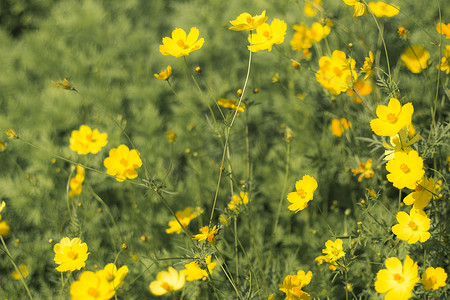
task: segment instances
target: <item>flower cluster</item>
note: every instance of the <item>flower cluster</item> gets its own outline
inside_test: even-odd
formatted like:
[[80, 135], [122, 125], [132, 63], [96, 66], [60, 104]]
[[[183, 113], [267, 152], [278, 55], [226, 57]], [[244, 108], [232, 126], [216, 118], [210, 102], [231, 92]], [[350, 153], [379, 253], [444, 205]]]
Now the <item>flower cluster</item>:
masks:
[[[223, 98], [219, 98], [217, 102], [218, 105], [225, 108], [231, 108], [232, 110], [236, 110], [237, 106], [237, 104], [236, 100], [229, 99]], [[246, 105], [242, 103], [239, 106], [238, 111], [240, 112], [244, 112], [246, 107]]]
[[319, 59], [319, 65], [320, 69], [316, 73], [315, 77], [318, 82], [333, 95], [338, 95], [342, 92], [347, 91], [353, 84], [357, 77], [357, 74], [355, 70], [355, 60], [351, 58], [347, 59], [345, 53], [336, 49], [332, 54], [332, 57], [324, 56]]
[[326, 25], [323, 25], [317, 22], [314, 22], [311, 28], [310, 28], [302, 22], [300, 25], [293, 25], [295, 32], [292, 39], [290, 43], [294, 51], [303, 51], [304, 49], [308, 49], [312, 47], [315, 42], [320, 42], [324, 38], [329, 35], [330, 31], [330, 27]]
[[240, 192], [239, 195], [233, 195], [232, 199], [228, 204], [228, 209], [235, 213], [238, 213], [241, 207], [248, 204], [249, 201], [247, 192]]

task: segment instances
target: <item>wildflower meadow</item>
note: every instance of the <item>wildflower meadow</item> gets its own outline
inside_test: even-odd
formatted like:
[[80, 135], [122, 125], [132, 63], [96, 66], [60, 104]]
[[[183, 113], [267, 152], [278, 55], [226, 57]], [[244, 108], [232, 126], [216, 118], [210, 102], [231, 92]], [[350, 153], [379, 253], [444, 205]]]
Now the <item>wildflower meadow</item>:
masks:
[[304, 300], [309, 299], [450, 299], [449, 196], [450, 164], [450, 3], [446, 0], [394, 0], [388, 1], [348, 0], [212, 1], [80, 0], [74, 1], [4, 0], [0, 6], [0, 299], [268, 299]]

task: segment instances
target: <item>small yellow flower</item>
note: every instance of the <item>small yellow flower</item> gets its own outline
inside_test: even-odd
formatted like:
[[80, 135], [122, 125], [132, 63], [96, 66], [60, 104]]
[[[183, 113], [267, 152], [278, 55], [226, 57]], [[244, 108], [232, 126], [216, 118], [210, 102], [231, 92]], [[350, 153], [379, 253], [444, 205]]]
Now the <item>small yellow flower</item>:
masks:
[[292, 192], [287, 195], [287, 200], [292, 204], [287, 208], [292, 211], [297, 212], [304, 209], [308, 206], [308, 202], [312, 200], [315, 191], [318, 185], [316, 180], [312, 176], [308, 175], [304, 175], [302, 179], [296, 182], [295, 187], [297, 192]]
[[372, 159], [369, 159], [365, 162], [367, 163], [360, 163], [360, 167], [357, 169], [352, 169], [353, 175], [353, 176], [357, 176], [355, 175], [359, 174], [361, 175], [358, 178], [358, 182], [361, 182], [363, 178], [371, 178], [374, 176], [374, 172], [372, 169]]
[[338, 137], [340, 137], [343, 135], [344, 131], [345, 130], [349, 130], [347, 129], [352, 128], [352, 123], [348, 121], [344, 118], [339, 119], [332, 119], [331, 127], [330, 127], [332, 134]]
[[188, 55], [192, 52], [199, 49], [203, 46], [204, 40], [203, 38], [197, 40], [199, 35], [199, 31], [196, 27], [192, 27], [188, 35], [186, 33], [183, 29], [177, 28], [172, 32], [172, 38], [168, 37], [164, 37], [162, 41], [164, 45], [160, 45], [160, 52], [164, 55], [171, 55], [177, 57], [179, 57]]
[[398, 29], [397, 34], [398, 32], [399, 37], [404, 40], [407, 40], [409, 36], [409, 31], [402, 26], [399, 26]]
[[61, 239], [60, 243], [55, 244], [54, 247], [55, 256], [54, 259], [55, 263], [60, 265], [55, 269], [60, 272], [79, 270], [85, 266], [85, 262], [89, 255], [88, 248], [86, 243], [81, 243], [81, 240], [78, 238], [74, 238], [71, 240], [67, 237]]
[[385, 260], [386, 269], [379, 270], [377, 274], [377, 279], [375, 283], [375, 290], [379, 293], [387, 293], [384, 298], [385, 299], [405, 300], [410, 298], [413, 289], [415, 285], [419, 280], [418, 273], [418, 266], [407, 254], [403, 266], [399, 259], [394, 256]]
[[330, 27], [326, 26], [328, 25], [322, 26], [320, 23], [316, 22], [312, 24], [311, 31], [311, 35], [312, 39], [316, 42], [320, 42], [323, 39], [329, 35], [330, 31]]
[[410, 47], [409, 47], [401, 54], [400, 59], [412, 73], [420, 73], [428, 67], [428, 60], [430, 59], [430, 55], [428, 51], [424, 47], [420, 45], [415, 45]]
[[274, 44], [281, 44], [284, 40], [286, 34], [287, 26], [285, 22], [281, 20], [275, 18], [270, 25], [266, 23], [262, 24], [256, 30], [256, 34], [249, 35], [248, 39], [251, 44], [252, 45], [247, 47], [253, 52], [257, 52], [262, 50], [266, 50], [271, 51]]
[[118, 148], [114, 148], [109, 151], [109, 155], [104, 161], [104, 165], [107, 169], [107, 174], [115, 176], [117, 181], [121, 182], [128, 178], [129, 179], [135, 179], [138, 175], [135, 169], [136, 169], [142, 166], [142, 162], [138, 151], [134, 149], [130, 150], [127, 146], [122, 144]]
[[425, 290], [427, 290], [427, 291], [431, 289], [436, 290], [441, 287], [445, 287], [446, 286], [447, 274], [443, 268], [439, 267], [435, 268], [431, 267], [428, 267], [425, 272], [425, 273], [422, 274], [422, 278], [421, 282], [424, 286]]
[[184, 269], [179, 272], [183, 274], [186, 276], [186, 280], [189, 281], [193, 281], [203, 279], [209, 277], [210, 274], [212, 274], [213, 270], [217, 264], [216, 262], [211, 262], [211, 255], [209, 255], [203, 260], [198, 260], [200, 259], [195, 260], [190, 263], [185, 265], [185, 269]]
[[416, 189], [416, 183], [424, 177], [423, 163], [422, 159], [415, 150], [411, 150], [409, 153], [401, 152], [396, 152], [394, 159], [387, 162], [386, 167], [387, 171], [390, 172], [387, 176], [388, 181], [392, 182], [394, 186], [399, 189], [407, 188], [412, 189]]
[[[182, 211], [178, 211], [176, 212], [176, 216], [184, 228], [185, 228], [189, 225], [190, 221], [199, 216], [203, 211], [200, 207], [193, 209], [191, 207], [187, 207]], [[182, 229], [179, 223], [175, 220], [171, 220], [168, 225], [170, 227], [166, 229], [166, 233], [170, 234], [175, 233], [180, 234], [182, 230]]]
[[70, 139], [70, 149], [76, 152], [81, 155], [84, 155], [90, 153], [94, 154], [98, 153], [101, 149], [103, 147], [107, 144], [107, 133], [101, 133], [96, 129], [92, 130], [89, 126], [81, 125], [79, 130], [73, 130]]
[[447, 75], [448, 74], [450, 73], [450, 46], [448, 45], [447, 45], [444, 51], [444, 55], [441, 59], [441, 62], [437, 67], [438, 70], [445, 71]]
[[428, 178], [425, 176], [418, 182], [414, 191], [404, 198], [403, 201], [406, 205], [414, 205], [413, 207], [416, 209], [422, 209], [426, 207], [433, 196], [433, 194], [431, 194], [435, 192], [435, 183], [432, 177]]
[[1, 221], [2, 217], [0, 214], [0, 236], [4, 236], [8, 234], [10, 231], [10, 227], [7, 223], [6, 221]]
[[16, 280], [20, 280], [22, 277], [25, 278], [27, 277], [29, 273], [28, 270], [27, 266], [23, 264], [21, 264], [18, 266], [18, 270], [20, 271], [14, 270], [11, 274], [11, 276]]
[[291, 46], [294, 51], [303, 51], [304, 49], [308, 49], [312, 47], [314, 39], [313, 38], [311, 29], [303, 23], [299, 24], [301, 25], [294, 25], [293, 27], [295, 31], [295, 32], [291, 41], [290, 42]]
[[447, 36], [445, 37], [448, 39], [450, 39], [450, 23], [446, 24], [444, 23], [438, 23], [436, 27], [436, 29], [439, 34], [443, 34]]
[[166, 133], [167, 139], [169, 143], [173, 143], [175, 142], [176, 138], [177, 137], [175, 133], [171, 131], [167, 131]]
[[310, 283], [312, 278], [312, 271], [308, 271], [306, 274], [303, 270], [299, 270], [296, 275], [287, 275], [284, 279], [282, 284], [278, 284], [279, 290], [286, 294], [286, 299], [291, 300], [289, 299], [296, 300], [306, 300], [310, 299], [310, 295], [306, 292], [301, 289]]
[[367, 9], [364, 3], [360, 2], [357, 0], [343, 0], [345, 4], [346, 4], [353, 7], [354, 8], [354, 12], [353, 17], [359, 17], [363, 15], [363, 14], [367, 14]]
[[0, 151], [4, 151], [6, 147], [4, 143], [0, 140]]
[[53, 81], [54, 86], [56, 87], [60, 87], [67, 90], [71, 90], [76, 91], [76, 90], [69, 81], [65, 78], [63, 80], [59, 82], [55, 82]]
[[166, 69], [162, 71], [158, 74], [154, 74], [154, 76], [160, 80], [168, 80], [172, 74], [172, 68], [169, 64]]
[[395, 136], [402, 128], [410, 125], [412, 116], [414, 109], [412, 103], [407, 103], [401, 107], [401, 103], [395, 98], [391, 98], [387, 106], [383, 105], [379, 105], [376, 110], [376, 114], [378, 118], [371, 120], [370, 125], [375, 134], [382, 136]]
[[235, 213], [238, 213], [240, 209], [241, 206], [248, 204], [249, 201], [247, 192], [240, 192], [239, 195], [233, 195], [232, 199], [229, 203], [228, 205], [228, 209], [229, 209]]
[[[346, 92], [348, 96], [353, 96], [352, 101], [356, 103], [360, 103], [362, 102], [361, 98], [358, 97], [361, 96], [365, 96], [370, 95], [373, 89], [371, 79], [365, 80], [363, 80], [357, 79], [354, 83], [353, 89], [348, 89]], [[355, 93], [355, 89], [356, 91], [358, 93]]]
[[341, 258], [345, 256], [346, 253], [343, 250], [343, 241], [340, 239], [336, 239], [334, 242], [330, 240], [328, 240], [325, 244], [326, 248], [322, 250], [322, 253], [326, 254], [327, 259], [331, 261], [336, 261]]
[[128, 273], [128, 267], [125, 265], [118, 269], [114, 263], [110, 263], [105, 266], [103, 270], [97, 272], [99, 276], [100, 275], [106, 278], [107, 282], [109, 282], [114, 290], [118, 289], [122, 286], [124, 282], [123, 281], [125, 277]]
[[160, 296], [172, 292], [179, 290], [185, 285], [185, 275], [181, 272], [177, 272], [173, 267], [169, 267], [167, 271], [162, 271], [157, 274], [156, 280], [151, 282], [149, 286], [150, 291], [155, 295]]
[[419, 241], [423, 243], [430, 238], [430, 234], [428, 231], [430, 227], [430, 220], [424, 211], [412, 208], [409, 215], [405, 212], [401, 211], [397, 213], [397, 221], [400, 222], [392, 227], [392, 232], [396, 235], [398, 239], [404, 240], [408, 242], [408, 244], [413, 244]]
[[199, 229], [201, 230], [198, 230], [202, 233], [195, 235], [194, 235], [193, 239], [195, 239], [199, 241], [207, 240], [211, 243], [214, 244], [216, 240], [215, 237], [219, 229], [216, 225], [211, 228], [210, 230], [209, 226], [205, 226]]
[[70, 295], [72, 296], [72, 300], [100, 299], [105, 300], [111, 299], [115, 295], [115, 291], [105, 277], [98, 273], [101, 271], [96, 273], [89, 271], [83, 271], [78, 280], [74, 282], [70, 285]]
[[[223, 107], [226, 108], [230, 108], [236, 111], [237, 103], [235, 100], [223, 98], [219, 98], [217, 102], [218, 105]], [[243, 105], [242, 101], [238, 109], [239, 112], [244, 112], [246, 107], [244, 103]]]
[[5, 133], [8, 137], [8, 139], [18, 139], [19, 137], [18, 135], [14, 129], [7, 129], [6, 128]]
[[368, 5], [370, 9], [375, 16], [379, 18], [384, 17], [392, 17], [398, 14], [399, 12], [399, 7], [392, 4], [390, 4], [380, 1], [376, 2], [369, 2]]
[[307, 0], [304, 7], [304, 12], [305, 16], [312, 17], [316, 16], [319, 11], [319, 10], [323, 10], [322, 5], [322, 0]]
[[363, 67], [361, 69], [362, 72], [366, 74], [364, 78], [364, 80], [366, 80], [372, 76], [374, 72], [373, 68], [372, 67], [374, 61], [374, 57], [372, 51], [369, 51], [369, 57], [366, 57], [365, 60]]
[[74, 197], [82, 193], [82, 184], [85, 178], [85, 168], [81, 166], [76, 166], [77, 173], [75, 177], [70, 180], [70, 190], [69, 195], [70, 197]]
[[331, 271], [335, 271], [337, 268], [335, 267], [339, 264], [335, 261], [330, 259], [326, 256], [321, 255], [321, 256], [316, 257], [315, 260], [318, 264], [319, 266], [325, 263], [328, 263], [328, 267]]
[[253, 18], [250, 14], [246, 13], [243, 13], [239, 15], [236, 19], [237, 20], [230, 21], [230, 22], [233, 26], [228, 29], [238, 31], [245, 31], [243, 30], [249, 31], [254, 30], [256, 29], [266, 21], [268, 17], [265, 16], [265, 10], [260, 14], [262, 15], [255, 15]]

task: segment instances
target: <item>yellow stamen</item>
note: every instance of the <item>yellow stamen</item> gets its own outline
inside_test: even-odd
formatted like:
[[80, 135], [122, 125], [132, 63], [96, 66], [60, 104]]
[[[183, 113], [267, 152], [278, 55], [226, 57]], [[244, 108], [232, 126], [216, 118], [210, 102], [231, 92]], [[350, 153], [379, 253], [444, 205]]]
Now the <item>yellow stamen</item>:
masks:
[[408, 173], [410, 172], [410, 168], [405, 164], [403, 163], [400, 167], [400, 168], [404, 173]]

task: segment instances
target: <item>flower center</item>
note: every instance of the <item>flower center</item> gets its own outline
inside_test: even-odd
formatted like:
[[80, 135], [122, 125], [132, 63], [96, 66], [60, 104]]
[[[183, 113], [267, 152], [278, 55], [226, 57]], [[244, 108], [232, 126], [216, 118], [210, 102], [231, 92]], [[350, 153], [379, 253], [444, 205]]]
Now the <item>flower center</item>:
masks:
[[248, 24], [252, 24], [253, 22], [253, 18], [251, 16], [247, 16], [246, 21]]
[[77, 252], [71, 250], [71, 251], [68, 252], [67, 255], [70, 259], [74, 260], [78, 258], [78, 253], [75, 253]]
[[401, 274], [395, 273], [393, 277], [395, 281], [399, 282], [397, 283], [402, 283], [404, 280], [403, 276], [399, 275]]
[[395, 123], [397, 120], [397, 115], [393, 113], [389, 113], [387, 116], [387, 120], [391, 123]]
[[306, 193], [303, 189], [299, 189], [298, 191], [297, 189], [297, 193], [300, 197], [305, 198], [306, 197]]
[[404, 173], [408, 173], [410, 172], [410, 168], [404, 163], [400, 166], [400, 168]]
[[333, 70], [336, 75], [340, 76], [342, 73], [342, 69], [337, 67], [333, 67], [335, 68]]
[[120, 160], [120, 164], [124, 166], [125, 167], [129, 166], [128, 165], [128, 161], [126, 159], [123, 158]]
[[416, 193], [417, 192], [423, 191], [423, 188], [419, 185], [417, 185], [415, 189]]
[[90, 287], [88, 290], [88, 295], [93, 297], [96, 298], [98, 297], [100, 293], [99, 292], [96, 288]]
[[185, 42], [183, 40], [179, 40], [178, 39], [177, 44], [180, 48], [185, 49], [186, 45], [185, 47]]
[[437, 282], [437, 280], [435, 276], [432, 276], [428, 278], [428, 279], [431, 284], [431, 285], [435, 285]]
[[408, 225], [413, 231], [417, 230], [417, 226], [415, 222], [411, 221], [408, 223]]
[[88, 134], [86, 137], [86, 138], [88, 141], [92, 141], [93, 137], [92, 134]]
[[268, 40], [270, 37], [270, 32], [268, 31], [264, 31], [263, 34], [263, 36], [267, 38]]
[[167, 282], [163, 282], [161, 285], [161, 286], [164, 290], [168, 291], [168, 292], [172, 290], [172, 288]]

